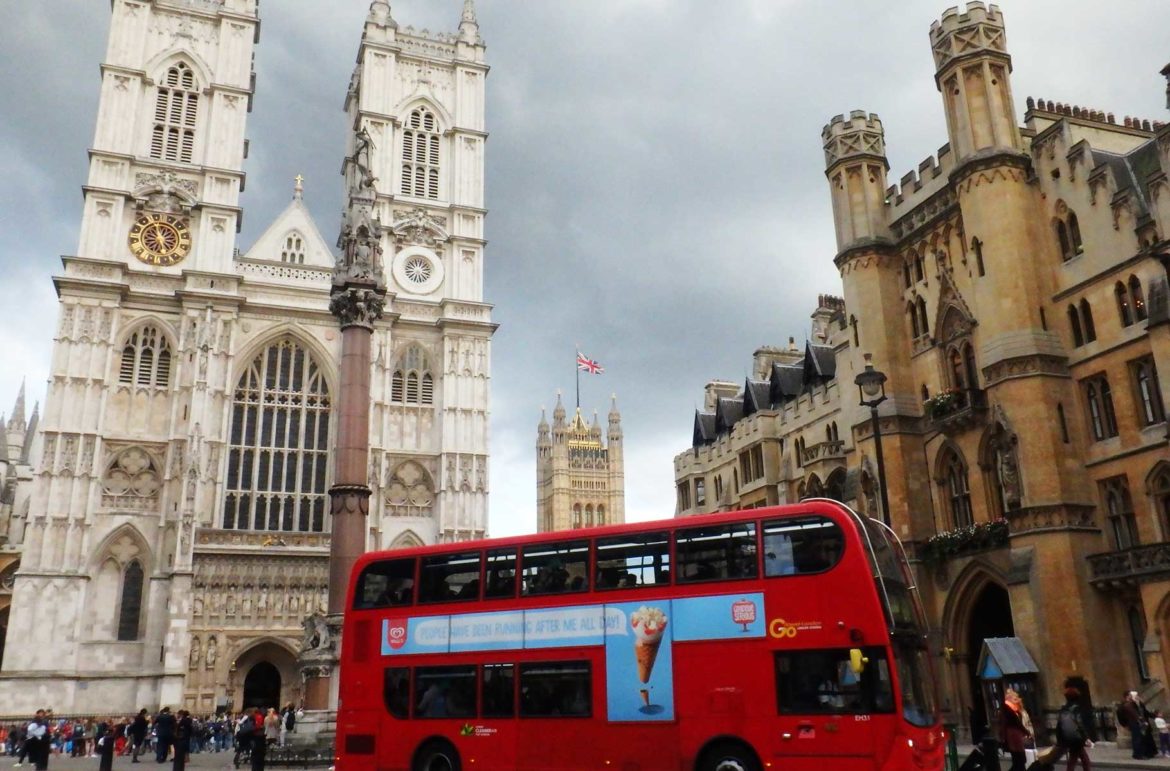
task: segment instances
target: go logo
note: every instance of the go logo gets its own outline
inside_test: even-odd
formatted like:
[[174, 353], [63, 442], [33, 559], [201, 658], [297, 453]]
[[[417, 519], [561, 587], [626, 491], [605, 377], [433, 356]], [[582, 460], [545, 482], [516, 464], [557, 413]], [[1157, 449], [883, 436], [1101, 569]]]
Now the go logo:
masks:
[[777, 618], [770, 621], [769, 626], [769, 632], [770, 636], [777, 639], [788, 638], [796, 638], [798, 630], [796, 626], [788, 623], [783, 618]]

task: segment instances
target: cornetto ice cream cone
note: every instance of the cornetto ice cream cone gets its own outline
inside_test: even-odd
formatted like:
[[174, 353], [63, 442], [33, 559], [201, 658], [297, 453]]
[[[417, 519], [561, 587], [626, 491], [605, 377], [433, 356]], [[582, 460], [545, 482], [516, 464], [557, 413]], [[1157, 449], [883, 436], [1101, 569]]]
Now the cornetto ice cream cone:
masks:
[[661, 609], [642, 606], [631, 614], [631, 623], [634, 633], [634, 647], [639, 679], [644, 685], [649, 682], [668, 619]]
[[648, 683], [660, 646], [661, 640], [653, 642], [647, 642], [635, 641], [635, 652], [638, 670], [639, 679], [641, 683]]

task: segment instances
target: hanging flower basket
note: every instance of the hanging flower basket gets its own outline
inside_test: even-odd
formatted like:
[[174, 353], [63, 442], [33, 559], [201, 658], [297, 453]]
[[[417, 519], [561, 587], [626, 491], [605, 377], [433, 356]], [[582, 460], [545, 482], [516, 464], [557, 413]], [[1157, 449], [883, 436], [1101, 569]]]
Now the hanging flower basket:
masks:
[[937, 534], [922, 544], [917, 551], [918, 555], [925, 563], [938, 563], [957, 556], [1006, 546], [1009, 541], [1009, 529], [1006, 519], [998, 519], [990, 522], [976, 524]]
[[963, 407], [963, 393], [957, 389], [948, 389], [924, 401], [923, 406], [925, 413], [931, 418], [938, 418], [952, 413]]

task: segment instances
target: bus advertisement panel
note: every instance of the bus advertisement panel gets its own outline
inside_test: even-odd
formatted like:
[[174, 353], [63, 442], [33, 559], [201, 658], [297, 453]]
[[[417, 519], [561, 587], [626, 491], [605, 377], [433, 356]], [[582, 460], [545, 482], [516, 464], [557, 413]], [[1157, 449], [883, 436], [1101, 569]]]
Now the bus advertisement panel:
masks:
[[941, 770], [943, 744], [919, 603], [900, 544], [888, 529], [833, 502], [807, 501], [795, 506], [364, 555], [355, 569], [343, 631], [337, 771], [596, 768], [757, 771], [774, 766], [797, 771]]

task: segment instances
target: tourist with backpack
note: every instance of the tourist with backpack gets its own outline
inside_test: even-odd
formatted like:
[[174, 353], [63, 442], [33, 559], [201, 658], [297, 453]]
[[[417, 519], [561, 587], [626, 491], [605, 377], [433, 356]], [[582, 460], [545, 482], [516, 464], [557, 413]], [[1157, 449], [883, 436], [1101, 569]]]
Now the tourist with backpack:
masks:
[[238, 769], [242, 758], [248, 757], [251, 752], [255, 727], [253, 721], [251, 710], [248, 710], [240, 720], [237, 726], [235, 736], [235, 752], [233, 760], [233, 766]]
[[1066, 702], [1058, 714], [1056, 728], [1057, 744], [1068, 754], [1067, 771], [1073, 771], [1078, 760], [1085, 771], [1091, 771], [1091, 764], [1087, 751], [1094, 744], [1089, 740], [1081, 719], [1078, 701], [1080, 696], [1080, 690], [1074, 687], [1065, 688]]

